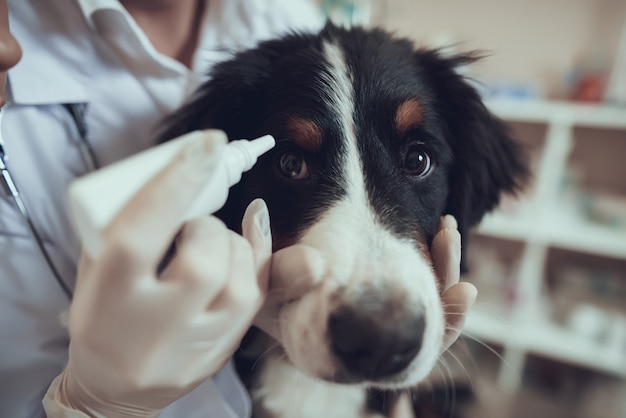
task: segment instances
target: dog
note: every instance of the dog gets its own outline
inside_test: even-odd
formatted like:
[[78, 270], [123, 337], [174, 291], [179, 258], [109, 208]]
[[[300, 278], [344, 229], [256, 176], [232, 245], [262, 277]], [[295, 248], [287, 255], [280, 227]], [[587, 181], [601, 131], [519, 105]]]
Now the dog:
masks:
[[457, 219], [463, 241], [485, 213], [497, 207], [501, 194], [518, 191], [528, 173], [519, 145], [513, 141], [502, 122], [489, 113], [478, 93], [457, 69], [480, 58], [475, 52], [446, 57], [438, 50], [418, 48], [408, 39], [399, 38], [380, 29], [342, 28], [329, 24], [317, 34], [294, 33], [262, 43], [214, 67], [210, 77], [180, 110], [167, 120], [161, 142], [197, 129], [218, 128], [234, 139], [272, 134], [278, 142], [231, 190], [227, 203], [217, 214], [231, 229], [238, 231], [246, 204], [261, 196], [269, 207], [274, 251], [299, 242], [318, 248], [327, 263], [327, 273], [321, 284], [296, 301], [287, 304], [280, 313], [281, 336], [277, 342], [262, 336], [244, 350], [238, 367], [252, 394], [255, 418], [357, 418], [386, 416], [394, 399], [377, 407], [368, 394], [414, 387], [428, 376], [440, 356], [445, 324], [440, 295], [442, 290], [431, 265], [429, 248], [441, 216], [449, 213]]

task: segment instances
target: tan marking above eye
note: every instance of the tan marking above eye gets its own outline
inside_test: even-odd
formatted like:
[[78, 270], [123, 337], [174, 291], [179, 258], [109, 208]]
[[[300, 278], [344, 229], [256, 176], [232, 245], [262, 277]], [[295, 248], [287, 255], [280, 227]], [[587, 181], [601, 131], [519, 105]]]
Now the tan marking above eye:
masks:
[[304, 149], [313, 152], [319, 150], [322, 144], [323, 136], [320, 127], [315, 123], [309, 119], [298, 117], [291, 117], [287, 123], [287, 129], [291, 139], [299, 146]]
[[408, 99], [401, 103], [396, 110], [395, 119], [395, 125], [397, 133], [401, 136], [403, 135], [411, 129], [421, 126], [423, 122], [423, 106], [415, 99]]

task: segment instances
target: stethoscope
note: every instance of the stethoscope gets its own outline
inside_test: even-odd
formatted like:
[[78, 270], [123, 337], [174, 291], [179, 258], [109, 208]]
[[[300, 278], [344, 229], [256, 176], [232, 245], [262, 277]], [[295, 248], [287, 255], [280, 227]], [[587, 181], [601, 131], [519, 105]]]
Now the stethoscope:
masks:
[[[9, 104], [7, 103], [0, 110], [0, 169], [2, 180], [2, 186], [13, 201], [19, 212], [30, 234], [53, 276], [60, 287], [71, 301], [73, 292], [63, 279], [55, 265], [52, 258], [46, 249], [43, 240], [34, 223], [26, 205], [20, 194], [19, 190], [14, 181], [6, 162], [9, 157], [6, 152], [1, 129], [3, 116]], [[72, 118], [78, 134], [78, 139], [77, 144], [79, 148], [81, 156], [90, 172], [98, 168], [98, 163], [94, 152], [88, 140], [88, 132], [85, 120], [85, 114], [86, 104], [73, 104], [63, 104], [63, 107], [68, 111]]]

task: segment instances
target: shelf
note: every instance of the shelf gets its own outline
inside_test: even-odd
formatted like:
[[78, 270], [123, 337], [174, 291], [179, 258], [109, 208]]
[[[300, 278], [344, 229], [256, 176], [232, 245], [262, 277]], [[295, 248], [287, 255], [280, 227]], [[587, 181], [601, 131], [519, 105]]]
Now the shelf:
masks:
[[500, 371], [500, 384], [511, 389], [518, 388], [527, 355], [533, 354], [626, 379], [626, 341], [620, 344], [596, 341], [554, 324], [536, 314], [544, 282], [547, 256], [551, 247], [626, 261], [626, 230], [593, 224], [586, 220], [572, 204], [559, 202], [560, 181], [567, 167], [576, 139], [573, 129], [577, 127], [626, 130], [626, 107], [622, 107], [554, 101], [493, 99], [485, 101], [488, 108], [506, 122], [534, 123], [546, 125], [545, 142], [536, 172], [536, 183], [532, 196], [513, 214], [498, 212], [486, 216], [475, 231], [480, 235], [527, 244], [522, 252], [517, 269], [519, 301], [523, 304], [507, 310], [479, 303], [469, 314], [463, 334], [476, 339], [502, 346], [504, 366]]
[[525, 216], [517, 216], [507, 215], [497, 212], [493, 212], [485, 216], [476, 230], [479, 234], [492, 237], [516, 241], [530, 241], [534, 238], [533, 233], [537, 226]]
[[508, 121], [536, 123], [562, 123], [574, 126], [586, 126], [607, 129], [626, 129], [626, 107], [577, 103], [561, 101], [520, 100], [508, 99], [492, 99], [485, 102], [488, 108], [499, 117]]
[[476, 231], [482, 235], [505, 239], [529, 242], [574, 251], [626, 260], [626, 230], [612, 230], [607, 227], [586, 223], [582, 221], [565, 220], [555, 214], [547, 215], [539, 220], [534, 220], [527, 216], [509, 216], [498, 213], [487, 215]]
[[620, 352], [588, 339], [577, 335], [561, 327], [543, 320], [528, 320], [514, 322], [509, 319], [485, 310], [481, 312], [478, 306], [469, 313], [463, 333], [471, 337], [482, 341], [499, 344], [507, 347], [525, 351], [564, 362], [598, 371], [621, 378], [626, 378], [626, 347]]

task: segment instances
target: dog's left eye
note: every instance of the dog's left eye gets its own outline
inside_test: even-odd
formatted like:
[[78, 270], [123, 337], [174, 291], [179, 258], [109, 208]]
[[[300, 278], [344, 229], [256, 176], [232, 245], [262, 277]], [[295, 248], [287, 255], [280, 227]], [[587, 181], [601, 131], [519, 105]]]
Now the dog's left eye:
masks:
[[288, 152], [284, 152], [279, 155], [277, 162], [278, 162], [278, 166], [282, 174], [291, 179], [298, 180], [306, 178], [308, 175], [308, 169], [303, 157], [299, 153], [290, 151]]
[[410, 146], [405, 155], [404, 160], [404, 167], [407, 173], [413, 175], [422, 177], [426, 175], [430, 172], [432, 165], [430, 156], [424, 151], [423, 147], [414, 144]]

